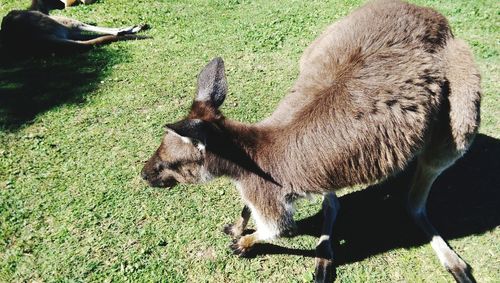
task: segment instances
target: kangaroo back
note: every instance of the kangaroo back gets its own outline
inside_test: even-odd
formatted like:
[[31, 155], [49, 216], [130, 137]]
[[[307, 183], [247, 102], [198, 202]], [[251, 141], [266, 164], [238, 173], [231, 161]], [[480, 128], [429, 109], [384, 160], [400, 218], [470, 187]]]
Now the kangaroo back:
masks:
[[[447, 85], [445, 51], [448, 42], [453, 41], [453, 35], [445, 17], [433, 10], [397, 1], [387, 1], [371, 2], [333, 25], [307, 48], [301, 59], [299, 76], [291, 92], [280, 104], [271, 117], [264, 122], [271, 126], [279, 123], [288, 129], [289, 135], [298, 135], [300, 139], [285, 137], [280, 139], [283, 143], [272, 148], [275, 153], [281, 149], [286, 158], [301, 161], [283, 166], [283, 175], [290, 177], [287, 172], [303, 175], [293, 181], [307, 180], [308, 176], [318, 176], [317, 166], [330, 168], [318, 179], [325, 180], [334, 175], [332, 183], [318, 184], [314, 187], [338, 188], [356, 184], [363, 184], [375, 182], [404, 169], [410, 160], [420, 153], [428, 142], [430, 129], [446, 98]], [[294, 184], [300, 187], [313, 187], [310, 183]]]

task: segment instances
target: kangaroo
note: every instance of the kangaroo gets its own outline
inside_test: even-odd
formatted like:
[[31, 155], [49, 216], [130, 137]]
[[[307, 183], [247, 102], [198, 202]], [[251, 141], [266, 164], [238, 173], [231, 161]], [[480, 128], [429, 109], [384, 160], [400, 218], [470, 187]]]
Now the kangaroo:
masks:
[[[439, 260], [458, 282], [474, 282], [470, 267], [450, 248], [430, 222], [426, 213], [426, 201], [432, 185], [438, 176], [466, 152], [477, 133], [480, 121], [479, 111], [481, 94], [479, 73], [470, 50], [464, 42], [454, 37], [445, 17], [431, 9], [393, 0], [370, 2], [327, 28], [305, 51], [300, 60], [298, 77], [290, 91], [269, 117], [255, 124], [245, 124], [227, 118], [219, 111], [228, 91], [223, 59], [215, 58], [198, 74], [197, 92], [187, 117], [165, 126], [166, 131], [160, 145], [142, 169], [141, 175], [152, 187], [171, 187], [179, 183], [202, 183], [220, 176], [228, 176], [235, 184], [244, 204], [241, 216], [235, 224], [225, 226], [224, 231], [234, 238], [233, 251], [239, 255], [246, 255], [256, 243], [270, 240], [293, 233], [295, 225], [293, 218], [294, 201], [312, 194], [324, 196], [322, 211], [324, 218], [321, 236], [316, 248], [315, 282], [332, 281], [335, 276], [331, 235], [339, 207], [335, 191], [353, 185], [377, 183], [406, 169], [410, 161], [415, 160], [417, 165], [409, 190], [407, 206], [410, 215], [426, 235]], [[251, 215], [257, 230], [249, 235], [243, 233]]]
[[33, 0], [29, 10], [15, 10], [11, 11], [3, 18], [0, 33], [0, 40], [4, 46], [14, 51], [19, 51], [19, 49], [24, 49], [41, 52], [54, 52], [81, 50], [87, 50], [96, 45], [100, 45], [122, 40], [139, 39], [143, 39], [148, 37], [136, 35], [136, 33], [146, 28], [148, 25], [139, 25], [122, 28], [113, 28], [101, 27], [89, 25], [73, 19], [59, 16], [52, 16], [48, 15], [48, 11], [54, 7], [43, 1]]

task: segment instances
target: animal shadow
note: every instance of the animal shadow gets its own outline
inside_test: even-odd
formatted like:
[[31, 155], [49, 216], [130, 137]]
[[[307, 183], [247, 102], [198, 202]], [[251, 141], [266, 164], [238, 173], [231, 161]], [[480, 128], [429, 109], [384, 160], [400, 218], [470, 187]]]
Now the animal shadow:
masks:
[[[500, 180], [500, 140], [483, 134], [479, 134], [468, 153], [440, 176], [433, 185], [428, 202], [428, 213], [431, 221], [445, 239], [453, 239], [475, 234], [481, 234], [496, 228], [500, 223], [500, 191], [498, 187]], [[383, 183], [339, 197], [341, 207], [337, 221], [334, 227], [334, 246], [335, 260], [338, 265], [360, 261], [368, 257], [394, 249], [419, 246], [427, 243], [425, 236], [412, 221], [406, 211], [405, 204], [410, 179], [415, 166], [411, 164], [407, 171]], [[285, 254], [314, 257], [314, 250], [291, 249], [271, 244], [261, 244], [256, 246], [251, 256], [266, 254]], [[298, 235], [309, 235], [319, 237], [323, 220], [321, 211], [314, 215], [298, 221]]]
[[87, 53], [64, 54], [31, 57], [27, 58], [16, 54], [11, 56], [5, 53], [0, 55], [0, 130], [15, 131], [25, 124], [29, 123], [38, 115], [53, 108], [66, 104], [81, 103], [85, 102], [88, 94], [92, 92], [108, 74], [111, 66], [120, 62], [127, 55], [121, 51], [112, 52], [102, 48], [96, 48]]

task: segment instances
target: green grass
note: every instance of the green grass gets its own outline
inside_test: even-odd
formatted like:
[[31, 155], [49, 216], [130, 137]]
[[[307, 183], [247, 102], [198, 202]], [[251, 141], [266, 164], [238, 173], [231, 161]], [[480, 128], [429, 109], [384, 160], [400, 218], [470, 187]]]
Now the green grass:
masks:
[[[225, 58], [230, 91], [222, 110], [227, 116], [244, 122], [255, 122], [269, 115], [291, 85], [298, 72], [298, 60], [305, 47], [330, 23], [349, 13], [360, 1], [249, 1], [145, 1], [102, 0], [93, 5], [80, 6], [56, 13], [107, 26], [119, 26], [147, 22], [153, 28], [147, 32], [153, 39], [131, 42], [120, 42], [67, 58], [34, 59], [0, 68], [0, 282], [123, 282], [184, 282], [308, 282], [312, 277], [315, 261], [310, 257], [288, 254], [265, 254], [249, 260], [234, 257], [228, 248], [230, 241], [221, 231], [222, 225], [236, 219], [242, 204], [229, 180], [221, 179], [202, 186], [179, 186], [170, 190], [151, 189], [140, 180], [139, 173], [143, 163], [159, 143], [164, 123], [180, 119], [187, 111], [195, 90], [195, 78], [200, 68], [214, 56]], [[500, 282], [499, 184], [500, 136], [499, 16], [500, 6], [497, 1], [420, 1], [416, 3], [434, 7], [448, 17], [457, 37], [465, 39], [472, 47], [483, 77], [482, 127], [476, 148], [436, 185], [453, 197], [451, 202], [444, 193], [433, 193], [429, 204], [431, 217], [452, 245], [472, 267], [479, 282]], [[451, 277], [441, 267], [432, 250], [416, 229], [398, 223], [405, 219], [403, 209], [389, 198], [370, 199], [371, 192], [352, 194], [362, 205], [351, 204], [347, 196], [341, 200], [347, 209], [340, 234], [340, 258], [346, 261], [337, 268], [340, 282], [451, 282]], [[274, 244], [293, 249], [312, 250], [317, 239], [309, 235], [290, 239], [281, 239]], [[318, 201], [299, 203], [298, 220], [313, 214], [321, 208]], [[28, 1], [1, 0], [0, 16], [15, 8], [24, 8]]]

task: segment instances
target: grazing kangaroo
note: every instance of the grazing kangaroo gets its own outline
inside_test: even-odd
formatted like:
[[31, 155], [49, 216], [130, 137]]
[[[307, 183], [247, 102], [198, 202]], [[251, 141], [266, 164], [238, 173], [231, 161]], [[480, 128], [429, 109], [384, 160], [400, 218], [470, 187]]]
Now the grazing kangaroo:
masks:
[[[293, 87], [271, 116], [256, 124], [244, 124], [225, 118], [219, 109], [228, 91], [223, 60], [214, 58], [199, 74], [197, 93], [187, 117], [175, 123], [166, 125], [166, 132], [159, 147], [145, 165], [140, 175], [153, 187], [171, 187], [178, 183], [201, 183], [219, 176], [227, 176], [233, 180], [245, 204], [240, 219], [233, 225], [226, 226], [225, 231], [236, 239], [232, 247], [237, 254], [244, 255], [258, 242], [271, 240], [294, 231], [293, 204], [295, 200], [313, 194], [323, 195], [324, 224], [317, 248], [315, 281], [331, 281], [335, 276], [331, 234], [339, 206], [334, 192], [338, 189], [359, 184], [374, 184], [404, 170], [410, 161], [416, 160], [417, 168], [410, 186], [407, 205], [409, 213], [428, 238], [440, 261], [458, 282], [474, 282], [469, 267], [444, 241], [430, 222], [426, 213], [426, 201], [433, 181], [467, 151], [479, 127], [480, 77], [471, 52], [464, 42], [454, 37], [444, 16], [433, 10], [398, 1], [372, 1], [331, 26], [306, 49], [300, 61], [300, 73]], [[257, 230], [250, 235], [242, 235], [251, 214]]]
[[40, 52], [87, 50], [96, 45], [100, 45], [122, 40], [139, 39], [148, 38], [135, 34], [144, 29], [146, 25], [140, 25], [122, 28], [111, 28], [92, 26], [73, 19], [59, 16], [49, 16], [47, 13], [53, 6], [47, 6], [44, 1], [33, 0], [30, 10], [15, 10], [11, 11], [3, 18], [0, 33], [0, 40], [4, 46], [14, 51], [21, 49]]

